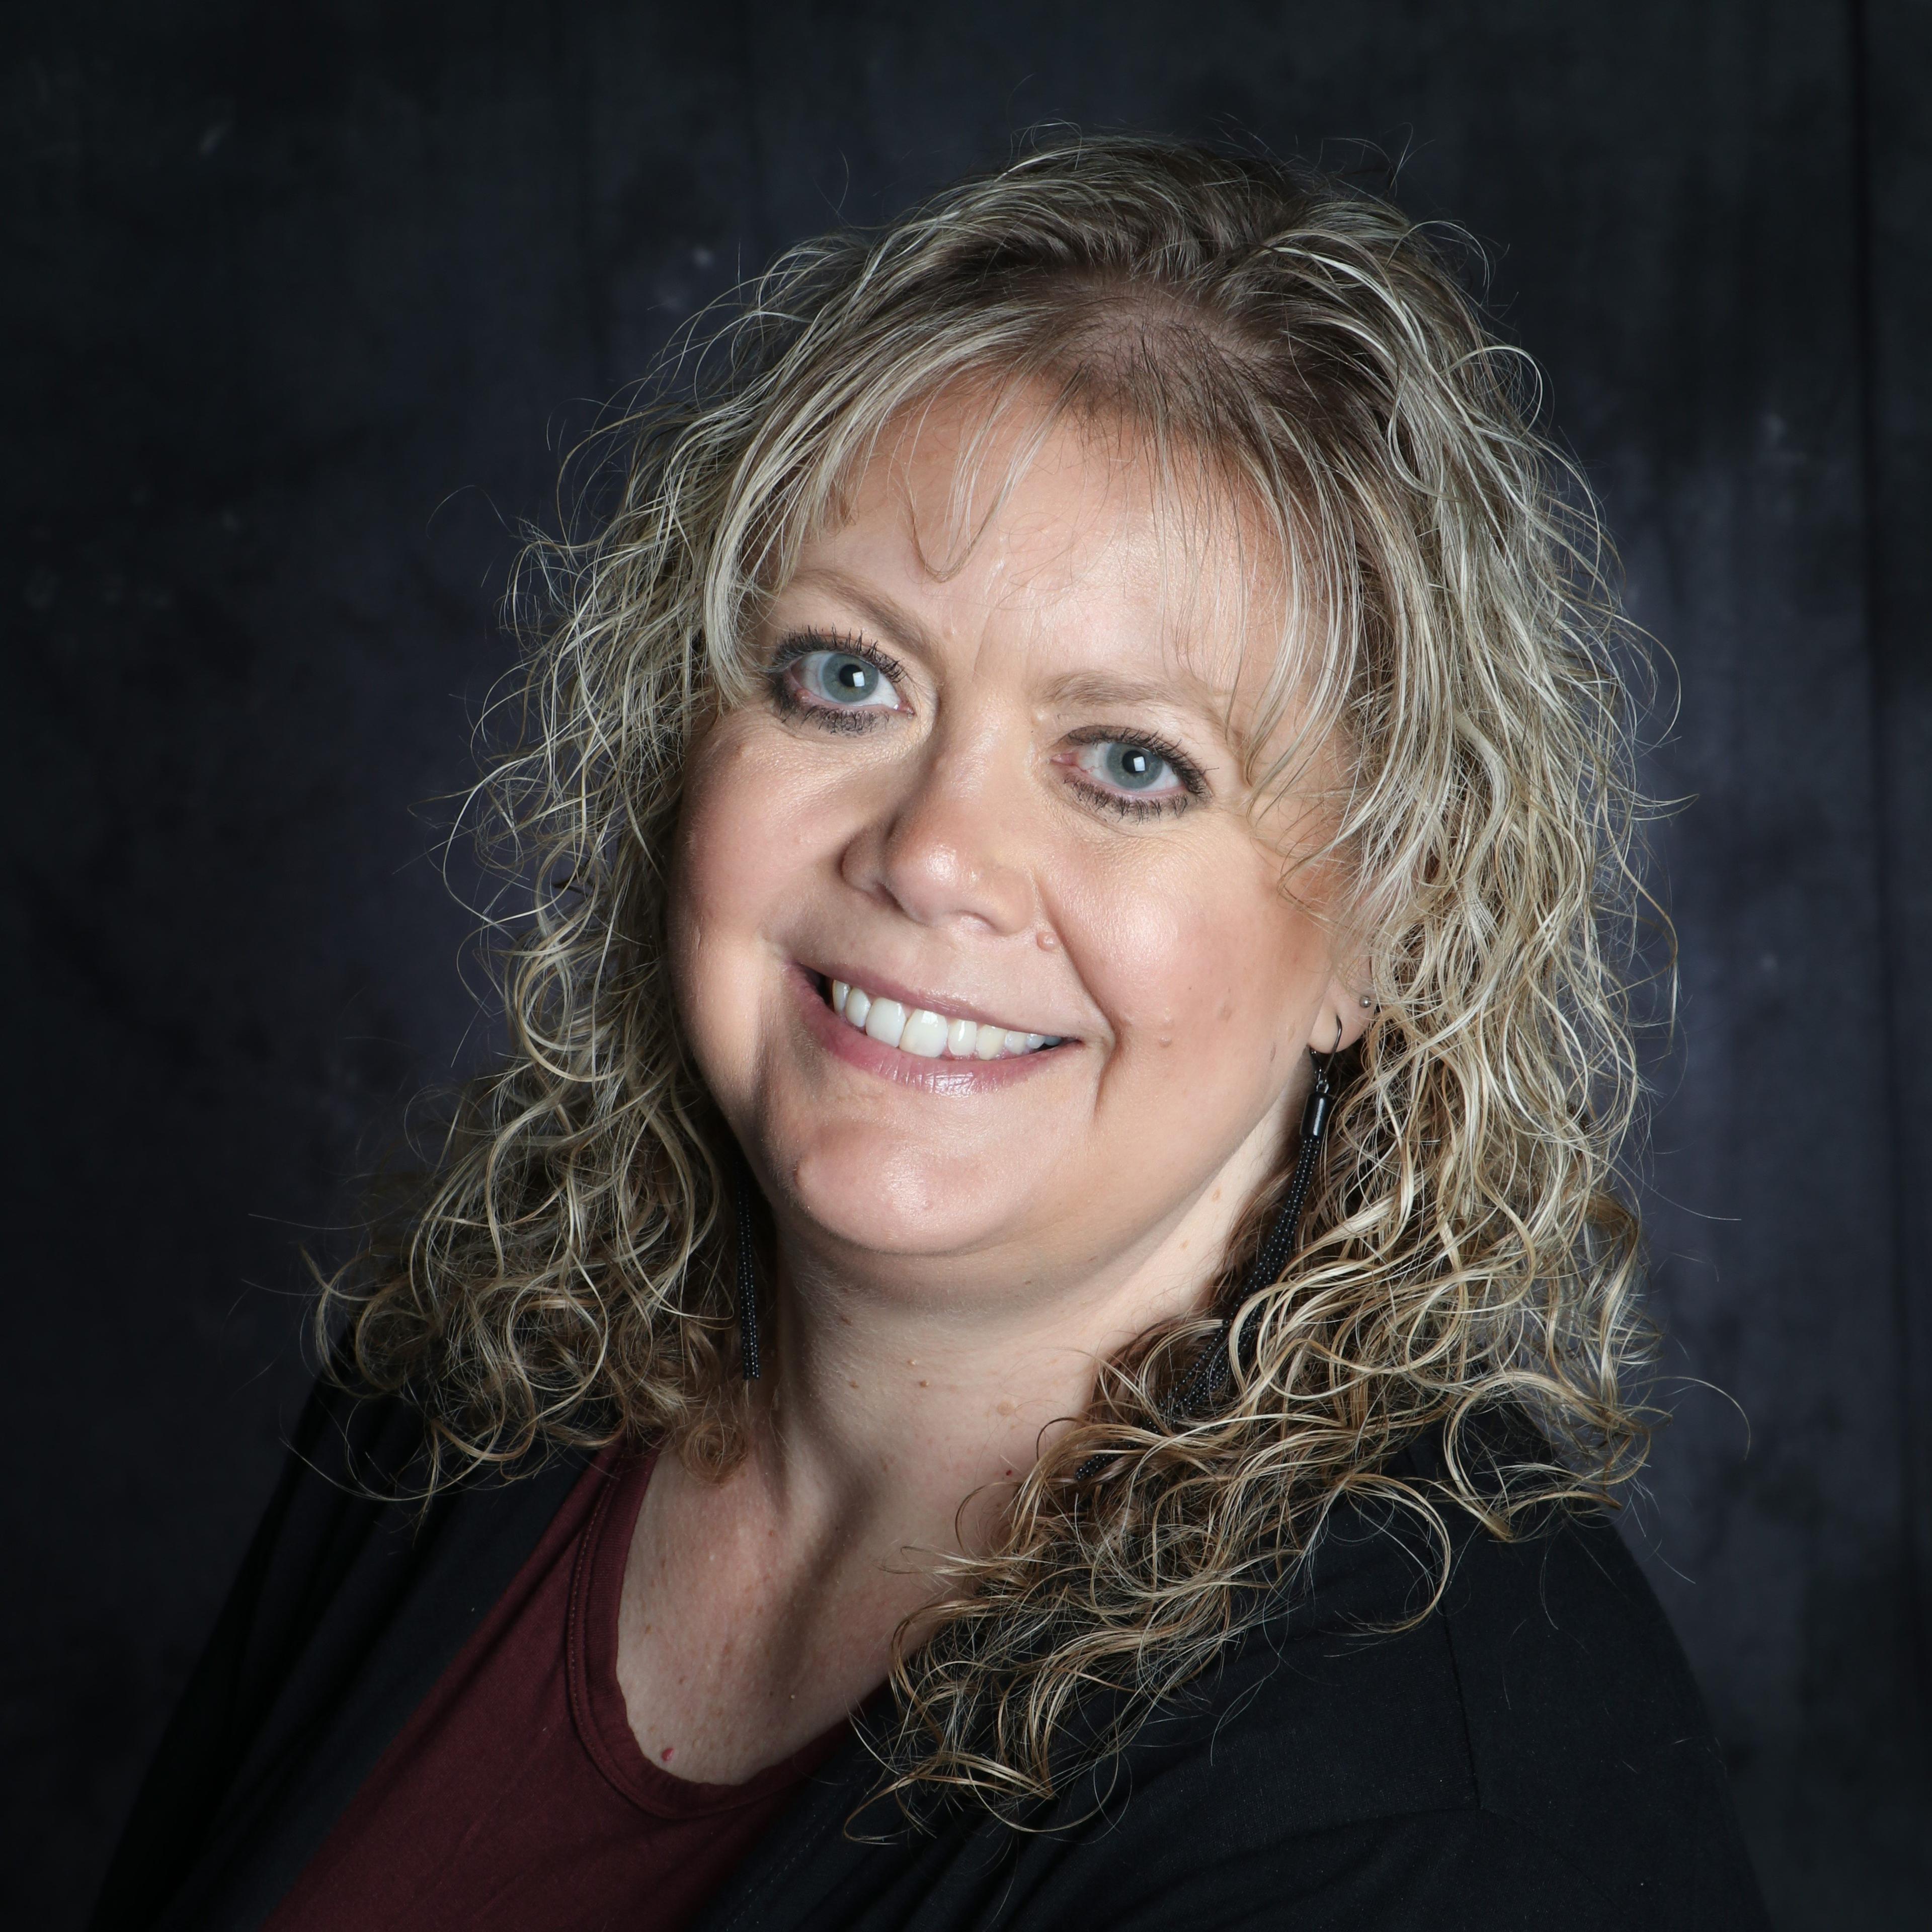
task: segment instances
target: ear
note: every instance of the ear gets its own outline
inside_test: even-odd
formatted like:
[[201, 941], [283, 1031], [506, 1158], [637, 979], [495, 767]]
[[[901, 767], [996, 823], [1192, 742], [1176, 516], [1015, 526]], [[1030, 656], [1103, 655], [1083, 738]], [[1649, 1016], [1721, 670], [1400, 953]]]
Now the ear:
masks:
[[1312, 1052], [1324, 1055], [1353, 1046], [1363, 1036], [1374, 1016], [1373, 996], [1367, 991], [1366, 962], [1352, 962], [1352, 970], [1336, 973], [1329, 982], [1315, 1016], [1306, 1043]]

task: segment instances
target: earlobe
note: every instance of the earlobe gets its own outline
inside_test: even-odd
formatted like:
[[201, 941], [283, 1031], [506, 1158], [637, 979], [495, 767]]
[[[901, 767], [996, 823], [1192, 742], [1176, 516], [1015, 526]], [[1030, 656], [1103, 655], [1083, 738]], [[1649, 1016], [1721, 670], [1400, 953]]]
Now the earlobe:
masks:
[[1318, 1012], [1306, 1045], [1318, 1054], [1331, 1054], [1354, 1045], [1367, 1030], [1376, 1010], [1372, 994], [1338, 980], [1331, 982], [1328, 995]]

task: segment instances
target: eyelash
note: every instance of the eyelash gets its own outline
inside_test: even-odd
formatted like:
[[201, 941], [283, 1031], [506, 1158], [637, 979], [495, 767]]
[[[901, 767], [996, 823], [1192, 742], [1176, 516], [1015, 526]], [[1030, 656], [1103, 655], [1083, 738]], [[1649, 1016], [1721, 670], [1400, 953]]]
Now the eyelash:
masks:
[[[859, 637], [824, 632], [796, 633], [781, 644], [764, 674], [776, 709], [789, 718], [808, 718], [820, 728], [853, 736], [872, 729], [881, 716], [904, 716], [874, 709], [847, 711], [803, 701], [786, 680], [784, 673], [798, 660], [818, 652], [832, 651], [860, 658], [876, 670], [901, 692], [904, 670], [898, 662]], [[1094, 806], [1124, 820], [1143, 821], [1179, 814], [1207, 793], [1204, 776], [1178, 747], [1151, 734], [1127, 729], [1091, 727], [1072, 735], [1068, 742], [1081, 746], [1114, 742], [1148, 752], [1167, 762], [1183, 788], [1181, 794], [1158, 800], [1138, 799], [1108, 791], [1072, 772], [1065, 779], [1070, 788]]]
[[1156, 735], [1130, 729], [1092, 727], [1072, 734], [1068, 742], [1078, 746], [1114, 742], [1150, 752], [1167, 763], [1182, 787], [1180, 794], [1157, 800], [1139, 799], [1107, 790], [1089, 782], [1076, 772], [1070, 772], [1066, 781], [1071, 788], [1094, 804], [1121, 818], [1141, 821], [1180, 814], [1207, 793], [1205, 776], [1178, 747]]
[[876, 708], [845, 710], [804, 701], [785, 680], [784, 672], [800, 659], [820, 652], [832, 652], [861, 659], [880, 673], [902, 696], [904, 671], [899, 662], [860, 638], [827, 632], [814, 632], [795, 634], [781, 644], [764, 674], [774, 706], [787, 718], [808, 718], [820, 728], [853, 736], [872, 729], [880, 716], [907, 714], [883, 712]]

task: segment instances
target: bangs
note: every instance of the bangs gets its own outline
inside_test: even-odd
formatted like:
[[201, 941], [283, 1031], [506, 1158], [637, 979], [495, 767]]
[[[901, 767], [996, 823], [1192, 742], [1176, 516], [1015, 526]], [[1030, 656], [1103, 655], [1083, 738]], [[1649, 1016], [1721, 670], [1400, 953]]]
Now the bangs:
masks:
[[[1345, 746], [1346, 789], [1320, 791], [1332, 814], [1353, 791], [1354, 749], [1346, 736], [1363, 632], [1352, 548], [1296, 428], [1254, 378], [1251, 364], [1199, 328], [1183, 326], [1159, 304], [1123, 305], [1100, 285], [1070, 290], [1045, 281], [940, 313], [914, 315], [820, 368], [808, 358], [788, 369], [733, 477], [704, 590], [705, 642], [712, 676], [726, 704], [743, 703], [752, 692], [751, 643], [811, 535], [847, 519], [859, 478], [917, 442], [936, 414], [955, 409], [965, 418], [942, 532], [916, 533], [922, 560], [936, 579], [959, 569], [1057, 430], [1070, 421], [1131, 475], [1161, 526], [1163, 597], [1169, 608], [1198, 609], [1216, 566], [1209, 632], [1238, 640], [1226, 725], [1251, 793], [1306, 799], [1324, 748]], [[1259, 692], [1245, 720], [1235, 720], [1232, 697], [1261, 601], [1276, 612]]]
[[[1297, 1254], [1252, 1294], [1240, 1288], [1291, 1178], [1287, 1162], [1257, 1191], [1204, 1295], [1231, 1306], [1239, 1358], [1224, 1406], [1179, 1423], [1168, 1400], [1222, 1329], [1206, 1314], [1151, 1328], [1100, 1365], [1092, 1402], [1028, 1472], [992, 1548], [952, 1564], [920, 1647], [896, 1658], [896, 1728], [879, 1743], [890, 1787], [910, 1805], [950, 1795], [1011, 1815], [1068, 1774], [1068, 1716], [1096, 1691], [1113, 1697], [1101, 1756], [1214, 1661], [1254, 1610], [1256, 1576], [1290, 1576], [1341, 1498], [1370, 1496], [1418, 1520], [1448, 1560], [1444, 1512], [1464, 1510], [1500, 1536], [1552, 1502], [1611, 1499], [1643, 1460], [1648, 1421], [1625, 1380], [1646, 1357], [1639, 1227], [1619, 1165], [1640, 1104], [1627, 973], [1645, 892], [1624, 671], [1642, 656], [1606, 580], [1610, 555], [1586, 486], [1536, 428], [1534, 370], [1490, 332], [1436, 236], [1351, 186], [1250, 158], [1126, 137], [1064, 140], [951, 189], [884, 229], [802, 242], [740, 293], [691, 384], [639, 410], [609, 514], [581, 539], [532, 543], [512, 606], [530, 621], [513, 728], [481, 787], [486, 844], [521, 910], [490, 928], [511, 1045], [502, 1066], [469, 1089], [422, 1199], [326, 1289], [316, 1318], [326, 1350], [338, 1323], [363, 1387], [410, 1391], [429, 1422], [432, 1487], [481, 1465], [516, 1468], [555, 1448], [661, 1438], [713, 1474], [744, 1453], [727, 1178], [736, 1153], [680, 1037], [664, 944], [687, 758], [718, 710], [751, 694], [753, 644], [808, 535], [846, 515], [867, 467], [958, 407], [968, 427], [931, 560], [956, 570], [1059, 425], [1076, 421], [1153, 501], [1174, 604], [1267, 644], [1246, 734], [1251, 796], [1319, 800], [1328, 853], [1346, 861], [1374, 1017], [1338, 1080]], [[1470, 1419], [1505, 1405], [1528, 1413], [1543, 1444], [1508, 1462], [1458, 1449]], [[1398, 1473], [1403, 1445], [1440, 1430], [1449, 1474], [1426, 1485]]]

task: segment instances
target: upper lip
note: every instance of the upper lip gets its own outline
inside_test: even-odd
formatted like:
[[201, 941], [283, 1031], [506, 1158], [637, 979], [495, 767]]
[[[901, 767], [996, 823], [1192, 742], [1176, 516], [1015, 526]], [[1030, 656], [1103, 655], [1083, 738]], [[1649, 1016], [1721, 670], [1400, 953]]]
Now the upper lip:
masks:
[[908, 1011], [926, 1010], [947, 1020], [968, 1020], [1018, 1033], [1036, 1033], [1070, 1041], [1076, 1036], [1049, 1028], [1018, 1025], [951, 995], [913, 987], [870, 968], [839, 964], [806, 968], [828, 983], [836, 980], [861, 988], [871, 998], [895, 999]]

